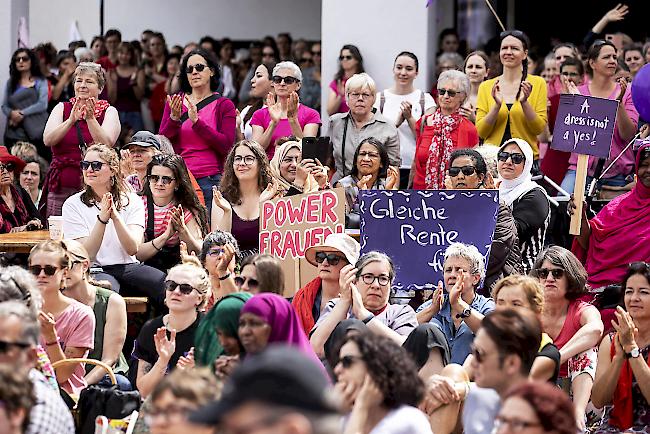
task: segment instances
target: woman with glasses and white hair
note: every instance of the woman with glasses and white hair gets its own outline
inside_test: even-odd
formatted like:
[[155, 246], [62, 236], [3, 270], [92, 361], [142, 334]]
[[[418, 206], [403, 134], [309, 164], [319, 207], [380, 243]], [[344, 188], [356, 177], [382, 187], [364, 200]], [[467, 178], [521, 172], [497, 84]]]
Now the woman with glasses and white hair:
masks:
[[345, 83], [345, 91], [346, 99], [350, 108], [348, 112], [331, 115], [329, 131], [332, 143], [336, 170], [332, 183], [351, 174], [355, 162], [354, 157], [358, 147], [366, 138], [373, 137], [382, 142], [388, 153], [390, 166], [398, 170], [401, 166], [400, 143], [395, 123], [373, 109], [375, 104], [377, 91], [375, 81], [366, 73], [352, 75]]
[[442, 189], [451, 154], [455, 149], [472, 148], [479, 143], [478, 133], [475, 126], [460, 113], [460, 109], [470, 94], [470, 81], [465, 73], [454, 70], [447, 70], [440, 74], [437, 84], [439, 106], [433, 114], [426, 115], [419, 120], [416, 125], [417, 135], [415, 156], [411, 168], [410, 183], [414, 189]]
[[286, 61], [276, 64], [272, 72], [272, 85], [274, 92], [269, 92], [266, 97], [266, 106], [256, 111], [250, 121], [253, 131], [253, 140], [260, 144], [265, 150], [270, 161], [273, 157], [277, 140], [282, 137], [293, 136], [299, 139], [303, 137], [315, 137], [321, 124], [320, 115], [314, 110], [300, 103], [298, 94], [302, 80], [302, 73], [299, 67], [293, 62]]

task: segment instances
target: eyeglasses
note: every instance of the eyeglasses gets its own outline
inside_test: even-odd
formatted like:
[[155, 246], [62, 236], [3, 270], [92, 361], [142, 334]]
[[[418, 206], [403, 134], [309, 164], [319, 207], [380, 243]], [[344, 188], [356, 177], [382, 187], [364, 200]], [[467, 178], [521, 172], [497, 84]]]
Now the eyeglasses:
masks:
[[0, 354], [3, 354], [8, 352], [11, 348], [12, 347], [16, 347], [22, 349], [30, 348], [31, 344], [23, 342], [9, 342], [0, 340]]
[[449, 175], [452, 177], [456, 177], [460, 174], [461, 170], [463, 174], [465, 176], [470, 176], [477, 172], [475, 167], [470, 165], [465, 165], [467, 166], [457, 167], [450, 167], [448, 170]]
[[255, 290], [259, 287], [259, 283], [258, 280], [249, 277], [237, 276], [234, 279], [235, 285], [239, 288], [241, 288], [246, 282], [248, 287], [251, 290]]
[[373, 96], [371, 94], [367, 93], [352, 92], [348, 95], [354, 100], [359, 100], [357, 99], [365, 100], [369, 99]]
[[438, 94], [442, 96], [446, 95], [445, 94], [449, 95], [450, 98], [452, 98], [461, 93], [460, 91], [456, 91], [447, 89], [438, 89]]
[[208, 251], [207, 254], [209, 256], [218, 256], [224, 253], [224, 249], [222, 248], [216, 248]]
[[495, 419], [493, 427], [494, 431], [498, 433], [500, 429], [506, 426], [506, 425], [510, 427], [512, 432], [520, 432], [528, 428], [536, 427], [541, 425], [540, 423], [536, 423], [517, 419], [513, 418], [508, 418], [499, 415]]
[[44, 266], [36, 265], [32, 265], [28, 267], [30, 272], [35, 276], [39, 276], [40, 275], [42, 271], [44, 271], [46, 276], [52, 276], [61, 268], [54, 266], [48, 265]]
[[279, 84], [283, 82], [288, 85], [291, 85], [295, 83], [300, 82], [300, 80], [294, 77], [290, 76], [283, 77], [281, 76], [276, 75], [272, 77], [272, 80], [274, 84]]
[[199, 63], [198, 64], [192, 65], [187, 65], [185, 72], [188, 74], [192, 74], [196, 68], [196, 71], [200, 73], [201, 72], [206, 68], [209, 66]]
[[339, 58], [340, 61], [347, 60], [352, 60], [353, 58], [353, 56], [349, 55], [343, 55], [339, 56]]
[[321, 56], [321, 51], [313, 51], [312, 49], [311, 54], [314, 56]]
[[105, 163], [101, 161], [87, 161], [85, 160], [80, 162], [81, 170], [86, 171], [91, 167], [93, 171], [97, 171], [101, 170], [101, 169]]
[[505, 162], [510, 158], [513, 164], [520, 164], [525, 161], [525, 157], [523, 154], [519, 153], [511, 153], [503, 151], [500, 151], [497, 156], [499, 161]]
[[166, 186], [167, 185], [176, 180], [177, 179], [172, 177], [166, 176], [155, 175], [151, 174], [153, 175], [148, 175], [149, 182], [155, 184], [156, 184], [160, 181], [162, 181], [162, 184]]
[[348, 369], [353, 365], [355, 361], [363, 359], [360, 356], [346, 355], [339, 359], [339, 362], [343, 368]]
[[184, 295], [188, 295], [192, 293], [195, 289], [195, 288], [188, 284], [180, 284], [172, 280], [166, 280], [164, 286], [166, 291], [170, 292], [174, 292], [178, 287], [180, 292], [180, 293]]
[[195, 410], [195, 408], [181, 407], [171, 406], [164, 409], [155, 408], [148, 411], [144, 417], [144, 421], [148, 426], [152, 426], [157, 419], [163, 419], [166, 423], [172, 419], [179, 419], [179, 417], [183, 417]]
[[27, 62], [31, 60], [28, 56], [19, 56], [15, 58], [15, 61], [16, 63]]
[[372, 285], [376, 279], [380, 286], [386, 286], [390, 283], [390, 279], [388, 276], [382, 275], [376, 276], [372, 274], [368, 273], [369, 274], [364, 274], [360, 276], [363, 282], [367, 285]]
[[0, 162], [0, 171], [2, 171], [7, 170], [5, 171], [10, 172], [14, 171], [15, 167], [14, 163], [10, 163], [2, 164]]
[[536, 270], [537, 276], [542, 279], [546, 279], [548, 277], [549, 273], [552, 274], [553, 278], [556, 280], [562, 278], [565, 274], [565, 270], [561, 269], [554, 269], [540, 268]]
[[249, 156], [242, 156], [238, 155], [234, 157], [233, 162], [234, 165], [242, 165], [249, 166], [253, 164], [256, 160], [256, 157], [248, 155]]
[[362, 159], [368, 157], [366, 158], [372, 159], [376, 159], [380, 158], [380, 154], [376, 152], [365, 151], [361, 151], [360, 153], [359, 151], [358, 157]]
[[315, 255], [315, 259], [318, 264], [323, 263], [326, 259], [328, 263], [328, 264], [334, 266], [338, 264], [340, 260], [346, 260], [343, 257], [334, 253], [317, 252]]

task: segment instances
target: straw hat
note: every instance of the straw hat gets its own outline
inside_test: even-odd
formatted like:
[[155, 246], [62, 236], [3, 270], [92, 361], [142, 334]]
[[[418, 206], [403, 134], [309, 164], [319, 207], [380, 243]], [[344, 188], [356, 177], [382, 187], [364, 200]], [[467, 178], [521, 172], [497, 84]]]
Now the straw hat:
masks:
[[322, 244], [308, 248], [305, 252], [305, 259], [312, 265], [317, 266], [318, 264], [315, 259], [316, 252], [327, 252], [336, 251], [344, 255], [348, 262], [349, 263], [354, 265], [358, 261], [360, 254], [360, 246], [358, 242], [347, 234], [341, 233], [334, 233], [327, 236], [327, 237]]

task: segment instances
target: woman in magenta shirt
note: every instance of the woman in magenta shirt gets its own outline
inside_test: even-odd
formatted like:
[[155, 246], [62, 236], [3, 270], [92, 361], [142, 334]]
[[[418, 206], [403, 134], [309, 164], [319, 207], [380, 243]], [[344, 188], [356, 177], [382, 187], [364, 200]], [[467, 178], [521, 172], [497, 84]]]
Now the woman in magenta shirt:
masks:
[[203, 49], [194, 49], [183, 58], [179, 80], [182, 92], [167, 98], [159, 133], [169, 138], [176, 152], [182, 156], [198, 183], [209, 208], [212, 202], [212, 186], [218, 186], [223, 172], [224, 161], [234, 143], [236, 132], [236, 112], [234, 104], [228, 99], [215, 92], [219, 82], [219, 67], [211, 55]]
[[253, 130], [253, 140], [260, 144], [266, 151], [267, 155], [270, 161], [274, 154], [276, 141], [282, 137], [294, 136], [299, 140], [303, 137], [316, 137], [321, 122], [319, 112], [299, 103], [298, 92], [300, 88], [302, 79], [302, 72], [296, 64], [287, 61], [279, 63], [273, 68], [272, 77], [275, 96], [272, 91], [267, 95], [266, 106], [256, 111], [253, 115], [250, 123]]

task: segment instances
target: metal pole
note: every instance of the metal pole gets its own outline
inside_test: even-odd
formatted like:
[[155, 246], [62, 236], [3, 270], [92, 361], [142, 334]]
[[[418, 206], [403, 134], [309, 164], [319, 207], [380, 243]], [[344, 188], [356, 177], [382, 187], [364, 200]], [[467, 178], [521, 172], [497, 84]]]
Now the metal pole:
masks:
[[100, 35], [103, 36], [104, 34], [104, 0], [100, 0]]

